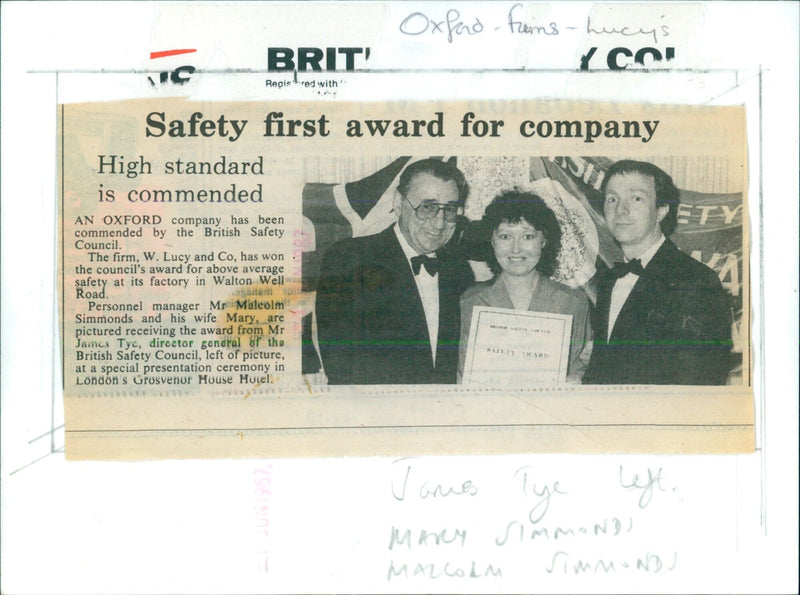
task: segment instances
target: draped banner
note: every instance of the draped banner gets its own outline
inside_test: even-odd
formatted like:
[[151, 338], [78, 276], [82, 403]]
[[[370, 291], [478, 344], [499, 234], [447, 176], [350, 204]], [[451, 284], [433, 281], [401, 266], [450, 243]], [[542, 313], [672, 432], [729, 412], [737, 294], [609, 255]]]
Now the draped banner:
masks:
[[[399, 157], [373, 174], [362, 179], [337, 184], [325, 183], [309, 183], [304, 186], [302, 200], [302, 213], [304, 220], [304, 250], [302, 256], [302, 287], [304, 292], [315, 293], [321, 260], [327, 248], [337, 241], [350, 237], [357, 237], [377, 233], [396, 221], [392, 209], [393, 196], [400, 174], [413, 157]], [[313, 311], [303, 316], [302, 333], [302, 373], [307, 374], [319, 372], [321, 368], [319, 357], [313, 341]]]
[[[486, 205], [501, 191], [515, 186], [538, 193], [555, 213], [562, 229], [562, 249], [554, 279], [571, 287], [580, 287], [593, 297], [592, 279], [600, 262], [611, 264], [622, 259], [622, 254], [606, 225], [602, 210], [603, 198], [600, 189], [606, 171], [614, 161], [604, 157], [459, 157], [457, 163], [470, 184], [470, 194], [465, 209], [465, 217], [456, 235], [469, 259], [482, 260], [488, 248], [478, 223]], [[307, 183], [303, 190], [302, 211], [304, 218], [303, 291], [315, 292], [321, 257], [330, 245], [344, 238], [377, 233], [393, 223], [392, 200], [398, 177], [406, 165], [417, 158], [400, 157], [368, 177], [343, 183]], [[742, 193], [710, 194], [682, 188], [677, 230], [671, 238], [680, 249], [716, 271], [729, 296], [734, 320], [734, 351], [741, 356], [748, 330], [741, 328], [743, 309], [743, 275], [742, 228], [744, 205]], [[303, 373], [317, 373], [321, 367], [314, 345], [313, 312], [305, 316], [303, 322]], [[741, 363], [730, 375], [741, 375]]]
[[[729, 301], [733, 314], [733, 352], [738, 355], [739, 363], [731, 373], [731, 377], [739, 378], [742, 372], [741, 360], [749, 330], [742, 328], [744, 256], [742, 249], [744, 205], [742, 193], [709, 194], [681, 188], [677, 229], [671, 238], [679, 248], [715, 271], [729, 296]], [[575, 222], [591, 218], [597, 238], [596, 245], [594, 235], [584, 235], [578, 243], [588, 255], [596, 250], [597, 258], [609, 264], [621, 259], [621, 252], [611, 236], [602, 214], [603, 197], [600, 188], [606, 171], [613, 161], [602, 157], [531, 158], [531, 180], [550, 179], [554, 186], [566, 188], [571, 198], [570, 218], [559, 217], [565, 235], [582, 235], [574, 230]], [[571, 268], [562, 266], [556, 274], [559, 281], [572, 285], [570, 281], [576, 277]], [[583, 273], [579, 277], [583, 281], [590, 263], [585, 260], [574, 267]], [[561, 203], [541, 194], [558, 216]], [[562, 261], [577, 253], [573, 247], [562, 254]]]

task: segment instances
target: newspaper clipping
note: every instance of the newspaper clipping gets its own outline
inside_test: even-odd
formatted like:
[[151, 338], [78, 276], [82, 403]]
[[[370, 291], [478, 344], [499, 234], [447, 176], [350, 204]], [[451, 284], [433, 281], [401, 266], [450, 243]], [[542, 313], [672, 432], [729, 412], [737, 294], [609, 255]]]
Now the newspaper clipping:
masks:
[[265, 102], [240, 103], [154, 99], [59, 105], [61, 335], [68, 458], [126, 458], [495, 452], [747, 452], [753, 449], [745, 108], [522, 101], [361, 103]]

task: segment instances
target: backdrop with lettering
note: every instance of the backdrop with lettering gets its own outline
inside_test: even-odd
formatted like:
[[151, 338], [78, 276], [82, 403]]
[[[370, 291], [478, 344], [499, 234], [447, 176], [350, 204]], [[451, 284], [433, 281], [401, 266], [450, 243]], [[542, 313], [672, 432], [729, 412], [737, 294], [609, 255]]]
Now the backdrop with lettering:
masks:
[[[499, 192], [516, 186], [539, 194], [555, 213], [562, 228], [562, 248], [554, 278], [569, 286], [583, 288], [592, 296], [592, 278], [600, 261], [610, 265], [623, 258], [621, 251], [608, 230], [603, 216], [601, 186], [605, 173], [614, 160], [602, 157], [449, 157], [464, 173], [470, 185], [464, 220], [460, 223], [454, 241], [460, 243], [471, 260], [481, 260], [488, 249], [478, 223], [486, 206]], [[308, 183], [303, 188], [302, 213], [304, 218], [303, 291], [311, 294], [306, 302], [312, 304], [322, 255], [330, 245], [341, 239], [377, 233], [393, 223], [392, 201], [399, 175], [409, 163], [420, 158], [406, 156], [393, 159], [370, 175], [354, 180], [331, 180]], [[743, 303], [743, 219], [745, 211], [742, 192], [700, 192], [691, 188], [682, 188], [677, 228], [671, 239], [684, 251], [716, 271], [729, 296], [734, 319], [734, 352], [741, 354], [749, 332], [742, 327]], [[315, 347], [313, 307], [303, 317], [303, 374], [318, 373], [321, 368]], [[717, 180], [719, 164], [700, 163], [695, 166], [676, 161], [681, 167], [681, 180], [694, 180], [697, 185], [727, 188]], [[732, 373], [732, 378], [741, 377], [741, 363]], [[704, 182], [703, 171], [707, 171], [708, 185]]]

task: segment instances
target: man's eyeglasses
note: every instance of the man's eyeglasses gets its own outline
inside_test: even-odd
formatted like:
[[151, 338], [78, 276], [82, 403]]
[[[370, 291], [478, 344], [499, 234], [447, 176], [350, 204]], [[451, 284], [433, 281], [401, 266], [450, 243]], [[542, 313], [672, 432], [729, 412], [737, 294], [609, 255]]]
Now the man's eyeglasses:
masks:
[[456, 222], [461, 210], [460, 205], [450, 203], [444, 204], [433, 202], [423, 202], [415, 207], [404, 195], [403, 197], [409, 204], [414, 211], [417, 218], [421, 221], [427, 221], [433, 219], [438, 215], [439, 211], [443, 212], [444, 220], [448, 222]]

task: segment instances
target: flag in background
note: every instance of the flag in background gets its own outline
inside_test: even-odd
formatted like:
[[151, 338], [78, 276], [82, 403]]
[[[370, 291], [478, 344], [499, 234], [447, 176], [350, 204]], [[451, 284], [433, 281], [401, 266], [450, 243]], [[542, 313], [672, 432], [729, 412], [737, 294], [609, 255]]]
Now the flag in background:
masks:
[[[743, 225], [744, 205], [742, 192], [706, 193], [681, 188], [677, 229], [671, 238], [680, 249], [715, 271], [728, 295], [734, 322], [732, 333], [735, 353], [740, 355], [746, 351], [747, 329], [743, 329]], [[549, 158], [531, 158], [531, 180], [542, 176], [562, 185], [575, 197], [587, 215], [594, 223], [598, 238], [597, 251], [598, 260], [610, 265], [623, 258], [606, 225], [602, 213], [603, 196], [599, 191], [606, 171], [614, 161], [603, 157], [553, 157]], [[741, 364], [731, 373], [732, 377], [741, 376]], [[658, 164], [669, 173], [670, 167]], [[698, 165], [698, 169], [701, 173], [705, 166]], [[590, 248], [588, 241], [583, 243]]]
[[[744, 206], [742, 193], [703, 193], [681, 188], [677, 229], [671, 238], [679, 248], [716, 271], [723, 286], [731, 297], [734, 310], [741, 320], [742, 302], [743, 255], [742, 247]], [[531, 158], [532, 180], [534, 175], [542, 172], [551, 179], [562, 183], [584, 208], [595, 224], [599, 240], [598, 256], [609, 265], [622, 258], [621, 252], [614, 242], [602, 216], [603, 197], [599, 190], [606, 172], [613, 161], [603, 158], [556, 157], [552, 158]]]
[[[562, 252], [554, 279], [573, 287], [583, 287], [592, 295], [589, 283], [600, 261], [610, 265], [622, 259], [622, 253], [607, 227], [602, 212], [603, 199], [600, 189], [606, 171], [614, 161], [605, 157], [459, 157], [457, 163], [470, 185], [470, 193], [465, 210], [467, 218], [459, 227], [458, 236], [469, 247], [464, 250], [475, 260], [488, 249], [480, 244], [483, 234], [476, 222], [482, 216], [484, 208], [499, 192], [516, 186], [539, 194], [554, 212], [562, 228]], [[311, 238], [303, 255], [303, 291], [315, 292], [322, 254], [330, 245], [342, 239], [377, 233], [393, 223], [392, 200], [399, 175], [414, 157], [399, 157], [366, 178], [342, 183], [307, 183], [303, 189], [302, 204], [306, 235]], [[681, 203], [678, 215], [678, 227], [672, 238], [678, 247], [717, 272], [730, 297], [735, 320], [734, 350], [741, 353], [744, 347], [741, 342], [743, 257], [742, 240], [743, 193], [703, 193], [681, 189]], [[321, 368], [313, 342], [312, 312], [303, 318], [303, 373], [319, 372]]]
[[313, 250], [303, 251], [302, 276], [303, 291], [315, 291], [322, 256], [332, 244], [346, 238], [359, 236], [364, 220], [378, 203], [392, 183], [411, 158], [403, 157], [395, 160], [382, 169], [363, 179], [342, 184], [320, 183], [306, 183], [303, 189], [302, 202], [302, 215], [310, 224], [314, 239]]
[[[410, 162], [420, 159], [406, 156], [396, 159], [374, 173], [362, 179], [337, 184], [329, 183], [306, 183], [302, 195], [302, 212], [304, 223], [305, 248], [302, 255], [302, 288], [304, 292], [315, 292], [322, 258], [327, 249], [336, 242], [351, 237], [357, 237], [378, 233], [395, 222], [395, 216], [392, 209], [394, 194], [400, 174]], [[304, 316], [302, 322], [302, 373], [307, 374], [320, 372], [321, 366], [314, 344], [314, 325], [313, 312]], [[449, 158], [451, 162], [455, 164], [455, 158]]]

